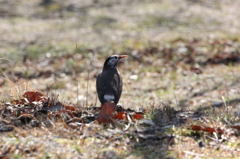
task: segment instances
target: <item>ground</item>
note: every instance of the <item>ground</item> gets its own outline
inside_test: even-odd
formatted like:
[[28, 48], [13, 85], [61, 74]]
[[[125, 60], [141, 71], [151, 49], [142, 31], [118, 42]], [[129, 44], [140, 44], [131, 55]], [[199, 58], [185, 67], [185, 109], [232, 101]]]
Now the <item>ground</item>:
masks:
[[[132, 0], [113, 1], [107, 0], [103, 2], [96, 0], [68, 1], [54, 0], [33, 0], [29, 1], [17, 0], [8, 1], [2, 0], [0, 4], [0, 66], [1, 70], [0, 81], [1, 111], [0, 128], [0, 156], [8, 158], [135, 158], [237, 158], [240, 154], [239, 126], [240, 110], [240, 83], [239, 62], [240, 48], [239, 29], [240, 25], [238, 9], [240, 5], [240, 1], [215, 0], [211, 1], [199, 0]], [[95, 86], [96, 76], [101, 69], [106, 58], [113, 54], [124, 54], [128, 55], [119, 64], [118, 68], [123, 80], [123, 92], [119, 104], [123, 109], [144, 113], [144, 119], [137, 121], [117, 121], [115, 125], [99, 125], [90, 114], [95, 115], [99, 112], [90, 108], [99, 108], [100, 104], [97, 99]], [[47, 118], [35, 127], [33, 122], [14, 123], [20, 120], [21, 113], [26, 111], [28, 105], [35, 111], [27, 113], [31, 115], [42, 109], [45, 102], [52, 106]], [[88, 115], [74, 115], [85, 122], [70, 121], [64, 117], [57, 118], [51, 109], [69, 105], [77, 108], [76, 113], [84, 113]], [[25, 102], [20, 101], [26, 91], [35, 91], [43, 93], [48, 100], [37, 103]], [[16, 114], [14, 110], [21, 108], [20, 114]], [[4, 116], [7, 110], [12, 116]]]

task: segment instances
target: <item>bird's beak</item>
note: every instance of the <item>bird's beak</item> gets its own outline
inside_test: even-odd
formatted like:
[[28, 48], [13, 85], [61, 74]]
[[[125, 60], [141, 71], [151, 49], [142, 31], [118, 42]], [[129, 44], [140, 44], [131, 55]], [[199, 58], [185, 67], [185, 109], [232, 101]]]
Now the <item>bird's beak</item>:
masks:
[[126, 55], [120, 55], [120, 58], [124, 58], [128, 56]]

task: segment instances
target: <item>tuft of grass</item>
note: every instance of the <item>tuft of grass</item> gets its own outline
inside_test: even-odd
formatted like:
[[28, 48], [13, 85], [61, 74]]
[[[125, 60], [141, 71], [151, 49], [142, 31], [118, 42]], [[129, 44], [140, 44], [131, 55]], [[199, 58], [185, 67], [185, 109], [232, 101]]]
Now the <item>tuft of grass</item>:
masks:
[[148, 111], [145, 116], [146, 118], [151, 120], [155, 123], [160, 125], [166, 123], [167, 123], [173, 120], [175, 116], [175, 111], [176, 111], [172, 106], [168, 104], [161, 103], [157, 105], [151, 105]]

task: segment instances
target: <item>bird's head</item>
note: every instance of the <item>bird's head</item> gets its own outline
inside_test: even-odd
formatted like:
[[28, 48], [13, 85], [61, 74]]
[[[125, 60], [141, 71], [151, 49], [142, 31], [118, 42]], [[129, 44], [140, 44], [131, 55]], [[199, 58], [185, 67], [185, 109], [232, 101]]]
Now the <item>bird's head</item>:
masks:
[[119, 60], [126, 57], [126, 55], [113, 55], [109, 57], [108, 57], [105, 62], [104, 64], [104, 68], [116, 68]]

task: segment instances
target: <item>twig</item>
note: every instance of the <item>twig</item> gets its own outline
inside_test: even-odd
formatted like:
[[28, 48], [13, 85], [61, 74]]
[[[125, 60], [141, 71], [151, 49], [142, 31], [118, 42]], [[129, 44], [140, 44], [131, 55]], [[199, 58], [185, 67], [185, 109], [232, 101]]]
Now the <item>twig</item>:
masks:
[[87, 70], [88, 72], [87, 82], [86, 95], [86, 104], [85, 102], [87, 108], [88, 102], [88, 93], [89, 79], [89, 70]]
[[98, 95], [96, 93], [96, 95], [95, 98], [96, 96], [95, 101], [95, 108], [97, 105]]
[[5, 58], [0, 58], [0, 59], [5, 60], [12, 61], [12, 60]]
[[76, 81], [77, 83], [77, 106], [79, 106], [79, 101], [78, 96], [79, 98], [79, 93], [78, 80]]
[[196, 153], [189, 151], [182, 151], [185, 153], [189, 155], [196, 156], [205, 157], [205, 155]]

